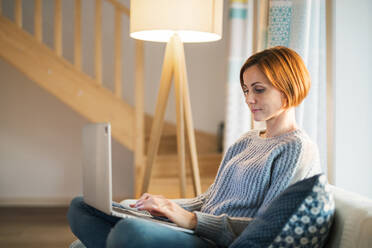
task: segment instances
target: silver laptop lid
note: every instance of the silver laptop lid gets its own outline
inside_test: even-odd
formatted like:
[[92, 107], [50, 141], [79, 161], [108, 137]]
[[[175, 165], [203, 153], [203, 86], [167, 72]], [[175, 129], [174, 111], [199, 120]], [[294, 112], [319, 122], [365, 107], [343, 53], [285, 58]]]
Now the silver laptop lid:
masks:
[[112, 193], [111, 150], [111, 130], [110, 123], [96, 123], [92, 124], [89, 124], [83, 127], [82, 135], [83, 147], [83, 198], [86, 203], [107, 214], [111, 214], [112, 210]]

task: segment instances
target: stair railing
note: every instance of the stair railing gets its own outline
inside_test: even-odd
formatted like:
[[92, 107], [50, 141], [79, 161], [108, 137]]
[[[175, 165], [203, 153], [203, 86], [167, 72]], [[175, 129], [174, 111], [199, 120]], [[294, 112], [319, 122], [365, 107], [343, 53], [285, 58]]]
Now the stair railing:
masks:
[[[102, 86], [102, 1], [108, 1], [115, 9], [114, 46], [114, 96], [122, 98], [122, 20], [121, 18], [123, 14], [129, 18], [130, 10], [126, 7], [116, 0], [95, 0], [95, 41], [94, 51], [95, 55], [94, 68], [95, 76], [94, 78], [97, 83]], [[144, 140], [145, 142], [144, 113], [144, 49], [143, 42], [139, 40], [135, 40], [135, 104], [135, 116], [134, 120], [135, 133], [133, 142], [135, 171], [136, 182], [135, 189], [139, 184], [139, 179], [141, 168], [144, 164]], [[75, 0], [74, 5], [75, 10], [74, 23], [74, 66], [77, 70], [82, 71], [82, 61], [81, 26], [82, 0]], [[60, 57], [62, 57], [62, 0], [55, 0], [54, 17], [54, 52]], [[42, 43], [42, 0], [35, 0], [34, 15], [34, 36], [37, 41]], [[14, 22], [20, 28], [22, 28], [22, 0], [15, 0], [14, 11]], [[0, 15], [2, 15], [2, 0], [0, 0]]]

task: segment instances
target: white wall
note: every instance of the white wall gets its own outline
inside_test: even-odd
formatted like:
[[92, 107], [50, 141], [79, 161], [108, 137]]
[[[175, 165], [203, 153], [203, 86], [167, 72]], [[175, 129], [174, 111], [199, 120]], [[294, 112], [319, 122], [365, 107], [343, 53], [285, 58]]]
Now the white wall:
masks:
[[[81, 129], [87, 121], [51, 95], [46, 92], [1, 58], [0, 59], [0, 203], [67, 203], [68, 199], [81, 193]], [[227, 55], [228, 1], [225, 0], [224, 27], [224, 37], [221, 41], [203, 44], [186, 44], [185, 48], [194, 125], [197, 129], [215, 134], [219, 122], [223, 121], [224, 117], [226, 66]], [[145, 42], [145, 112], [154, 113], [165, 44]], [[132, 196], [132, 168], [133, 158], [132, 153], [114, 141], [113, 144], [114, 196]], [[113, 89], [113, 41], [114, 11], [110, 4], [103, 2], [103, 61], [103, 76], [104, 86]], [[94, 1], [84, 0], [82, 22], [83, 38], [83, 71], [94, 77], [93, 53], [94, 45]], [[128, 18], [123, 17], [123, 53], [124, 57], [123, 74], [124, 83], [123, 92], [124, 99], [131, 105], [134, 101], [133, 69], [134, 43], [128, 36], [129, 23]], [[73, 60], [73, 36], [74, 0], [63, 0], [63, 56], [72, 63]], [[53, 21], [54, 1], [43, 0], [43, 40], [49, 47], [53, 48]], [[33, 33], [33, 19], [34, 1], [24, 1], [23, 25], [28, 32]], [[172, 90], [166, 116], [166, 120], [175, 121], [174, 94]], [[13, 20], [13, 0], [3, 0], [3, 14]], [[129, 7], [129, 0], [123, 0], [122, 3]]]
[[333, 0], [334, 8], [334, 20], [335, 24], [333, 49], [335, 65], [334, 70], [335, 118], [335, 184], [346, 189], [357, 192], [372, 198], [372, 85], [371, 81], [372, 55], [372, 1], [368, 0]]

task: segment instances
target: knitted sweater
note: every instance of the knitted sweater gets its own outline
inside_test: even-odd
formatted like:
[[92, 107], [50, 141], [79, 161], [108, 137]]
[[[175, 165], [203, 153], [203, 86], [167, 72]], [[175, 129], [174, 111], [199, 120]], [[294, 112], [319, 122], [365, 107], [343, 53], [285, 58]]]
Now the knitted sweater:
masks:
[[219, 246], [227, 246], [234, 241], [257, 213], [264, 210], [276, 196], [291, 184], [321, 172], [317, 147], [302, 130], [296, 130], [276, 137], [266, 138], [260, 137], [258, 129], [245, 134], [228, 149], [223, 158], [214, 182], [205, 193], [191, 199], [179, 199], [175, 201], [184, 208], [195, 213], [197, 218], [196, 234], [213, 241]]

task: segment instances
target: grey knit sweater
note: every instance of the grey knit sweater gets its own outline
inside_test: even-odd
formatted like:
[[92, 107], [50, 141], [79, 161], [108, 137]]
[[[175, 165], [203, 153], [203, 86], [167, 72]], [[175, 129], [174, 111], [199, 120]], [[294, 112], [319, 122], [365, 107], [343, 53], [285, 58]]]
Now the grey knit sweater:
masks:
[[228, 149], [223, 158], [214, 182], [205, 193], [191, 199], [179, 199], [175, 201], [184, 208], [195, 213], [197, 218], [196, 234], [213, 241], [219, 246], [227, 246], [234, 241], [257, 213], [264, 210], [275, 197], [291, 184], [321, 172], [317, 147], [302, 130], [296, 130], [276, 137], [266, 138], [260, 137], [258, 129], [245, 134]]

